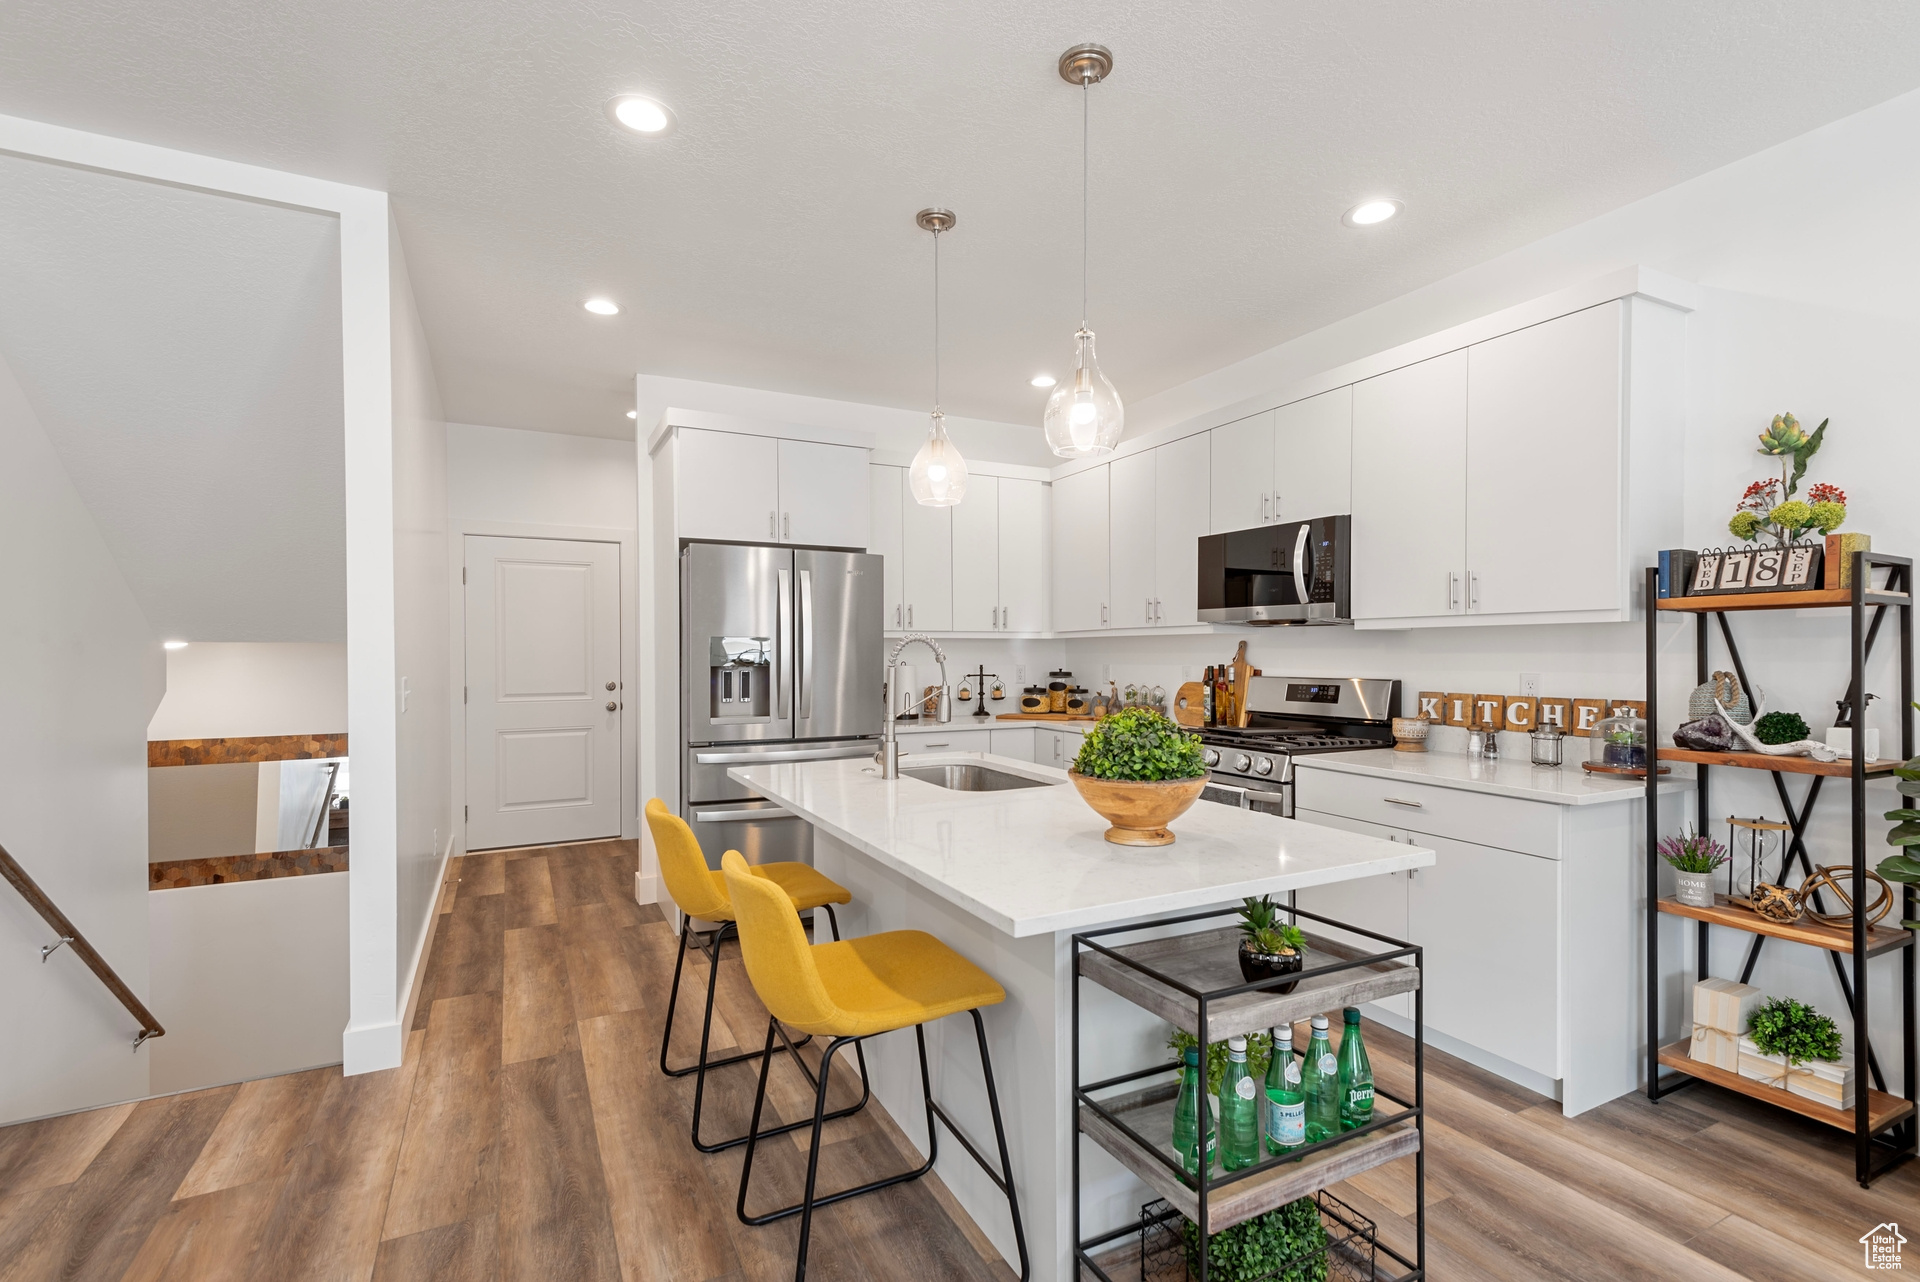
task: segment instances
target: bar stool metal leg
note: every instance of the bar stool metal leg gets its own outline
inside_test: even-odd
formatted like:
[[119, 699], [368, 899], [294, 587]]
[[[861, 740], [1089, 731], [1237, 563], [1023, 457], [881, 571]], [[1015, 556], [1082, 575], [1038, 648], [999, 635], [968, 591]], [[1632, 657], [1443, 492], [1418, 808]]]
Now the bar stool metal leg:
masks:
[[[674, 975], [671, 986], [660, 1057], [660, 1070], [669, 1077], [679, 1078], [707, 1069], [722, 1067], [758, 1058], [755, 1052], [745, 1052], [717, 1060], [708, 1060], [705, 1030], [699, 1059], [694, 1063], [677, 1069], [669, 1066], [668, 1061], [678, 994], [690, 937], [698, 941], [698, 932], [691, 930], [691, 919], [683, 913]], [[738, 937], [733, 923], [726, 923], [719, 929], [710, 933], [712, 944], [694, 943], [709, 958], [708, 1024], [716, 985], [720, 944], [729, 936]], [[833, 905], [824, 905], [829, 916], [833, 939], [838, 942], [841, 937]], [[805, 1045], [811, 1041], [811, 1035], [806, 1035], [796, 1044]]]

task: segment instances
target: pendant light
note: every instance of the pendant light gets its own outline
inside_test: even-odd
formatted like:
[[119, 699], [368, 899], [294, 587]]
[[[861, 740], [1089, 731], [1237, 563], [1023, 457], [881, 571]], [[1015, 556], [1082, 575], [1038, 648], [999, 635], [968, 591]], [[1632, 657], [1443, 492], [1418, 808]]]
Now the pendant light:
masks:
[[968, 477], [967, 465], [946, 432], [939, 394], [939, 297], [938, 242], [941, 233], [951, 229], [958, 220], [950, 210], [930, 208], [917, 212], [916, 224], [933, 234], [934, 308], [933, 322], [934, 350], [934, 404], [928, 438], [915, 456], [909, 470], [909, 485], [916, 501], [924, 506], [947, 507], [960, 503], [965, 495]]
[[1095, 356], [1094, 335], [1087, 325], [1088, 281], [1088, 229], [1090, 200], [1089, 119], [1090, 86], [1103, 81], [1112, 69], [1112, 52], [1097, 44], [1082, 44], [1068, 50], [1059, 57], [1058, 70], [1063, 79], [1083, 89], [1083, 281], [1082, 322], [1076, 334], [1076, 352], [1073, 373], [1054, 387], [1045, 407], [1044, 425], [1047, 442], [1057, 457], [1072, 458], [1112, 452], [1121, 437], [1124, 423], [1123, 403], [1113, 385], [1099, 369]]

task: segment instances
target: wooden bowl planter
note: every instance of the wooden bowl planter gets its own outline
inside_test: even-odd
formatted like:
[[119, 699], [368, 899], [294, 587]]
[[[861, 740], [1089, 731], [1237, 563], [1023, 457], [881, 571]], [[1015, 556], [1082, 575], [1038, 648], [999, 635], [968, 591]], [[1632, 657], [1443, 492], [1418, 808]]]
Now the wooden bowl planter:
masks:
[[1189, 809], [1207, 785], [1208, 777], [1145, 782], [1097, 779], [1069, 770], [1069, 777], [1087, 804], [1109, 823], [1104, 840], [1116, 844], [1140, 846], [1162, 846], [1174, 843], [1176, 837], [1166, 826]]
[[[1257, 951], [1251, 939], [1242, 939], [1238, 952], [1239, 967], [1245, 980], [1250, 983], [1259, 982], [1303, 970], [1305, 958], [1304, 951], [1297, 949], [1289, 953], [1265, 953]], [[1297, 986], [1298, 980], [1273, 990], [1281, 994], [1291, 993]]]

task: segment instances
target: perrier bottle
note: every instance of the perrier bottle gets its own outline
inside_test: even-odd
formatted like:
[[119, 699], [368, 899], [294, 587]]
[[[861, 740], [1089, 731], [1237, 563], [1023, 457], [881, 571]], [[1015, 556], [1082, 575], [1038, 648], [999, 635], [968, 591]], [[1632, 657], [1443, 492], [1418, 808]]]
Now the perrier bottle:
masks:
[[1349, 1007], [1344, 1010], [1344, 1026], [1342, 1043], [1338, 1055], [1338, 1082], [1340, 1127], [1342, 1131], [1350, 1131], [1366, 1125], [1371, 1119], [1374, 1102], [1374, 1081], [1360, 1029], [1361, 1014], [1357, 1008]]

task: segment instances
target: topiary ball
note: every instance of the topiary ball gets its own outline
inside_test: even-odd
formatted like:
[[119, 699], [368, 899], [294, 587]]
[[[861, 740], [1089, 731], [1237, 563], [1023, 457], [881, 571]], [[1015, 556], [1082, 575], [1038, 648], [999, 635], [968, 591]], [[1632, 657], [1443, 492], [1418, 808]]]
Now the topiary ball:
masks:
[[1763, 715], [1754, 725], [1754, 733], [1761, 743], [1767, 745], [1777, 745], [1797, 742], [1810, 738], [1810, 730], [1804, 719], [1798, 713], [1784, 712], [1773, 712]]

